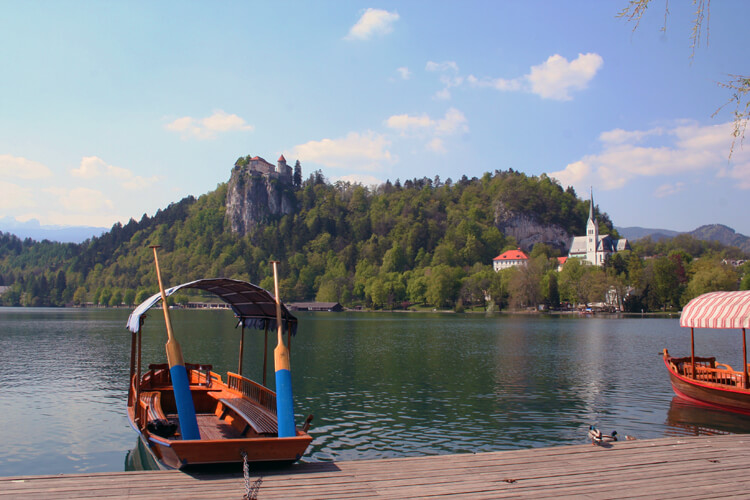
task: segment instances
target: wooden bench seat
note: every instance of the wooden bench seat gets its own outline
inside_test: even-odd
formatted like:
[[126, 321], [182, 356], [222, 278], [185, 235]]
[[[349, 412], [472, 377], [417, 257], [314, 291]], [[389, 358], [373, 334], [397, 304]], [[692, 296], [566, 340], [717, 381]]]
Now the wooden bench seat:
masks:
[[[220, 417], [223, 419], [226, 415], [228, 409], [232, 410], [248, 423], [248, 427], [252, 427], [255, 432], [259, 434], [270, 435], [278, 435], [278, 426], [276, 416], [267, 410], [243, 398], [222, 398], [218, 400], [224, 407]], [[246, 427], [242, 433], [243, 437], [249, 429]]]
[[163, 412], [161, 405], [161, 392], [155, 391], [149, 391], [140, 393], [140, 399], [143, 405], [147, 408], [148, 416], [148, 420], [167, 420], [166, 416]]

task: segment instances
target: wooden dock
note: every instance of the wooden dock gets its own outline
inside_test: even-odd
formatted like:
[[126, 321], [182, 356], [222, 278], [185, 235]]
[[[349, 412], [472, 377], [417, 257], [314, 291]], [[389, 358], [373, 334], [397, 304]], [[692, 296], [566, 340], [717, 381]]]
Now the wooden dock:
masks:
[[[580, 445], [468, 454], [327, 463], [300, 464], [280, 470], [251, 469], [252, 499], [342, 499], [365, 498], [409, 499], [418, 498], [551, 498], [566, 497], [610, 499], [615, 498], [750, 498], [750, 434], [704, 437], [685, 437], [615, 442], [611, 447]], [[0, 500], [8, 498], [194, 498], [241, 499], [245, 493], [245, 483], [241, 473], [222, 474], [186, 473], [175, 471], [127, 472], [0, 478]]]

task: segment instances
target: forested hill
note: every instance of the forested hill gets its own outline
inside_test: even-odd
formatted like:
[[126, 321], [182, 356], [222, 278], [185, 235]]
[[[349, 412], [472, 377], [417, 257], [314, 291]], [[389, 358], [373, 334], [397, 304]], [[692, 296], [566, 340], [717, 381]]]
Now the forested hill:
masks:
[[[161, 245], [164, 281], [174, 284], [202, 277], [234, 277], [268, 285], [269, 259], [281, 260], [283, 296], [288, 300], [323, 298], [350, 303], [366, 300], [364, 288], [369, 277], [412, 271], [421, 275], [438, 266], [464, 275], [474, 265], [490, 266], [493, 258], [504, 250], [522, 245], [527, 251], [536, 241], [526, 233], [518, 233], [518, 220], [542, 229], [553, 228], [558, 240], [548, 242], [553, 248], [562, 246], [570, 235], [583, 233], [589, 202], [577, 198], [573, 190], [566, 191], [546, 176], [531, 177], [510, 170], [455, 182], [424, 178], [384, 184], [375, 189], [347, 183], [329, 184], [318, 171], [299, 185], [283, 187], [292, 190], [296, 206], [292, 214], [268, 217], [243, 237], [233, 233], [225, 215], [227, 184], [220, 185], [216, 190], [197, 199], [188, 197], [140, 220], [113, 226], [109, 232], [78, 245], [22, 240], [8, 234], [0, 236], [0, 285], [10, 286], [3, 297], [4, 304], [49, 305], [90, 302], [107, 303], [132, 302], [136, 293], [154, 292], [156, 284], [149, 244]], [[603, 233], [612, 231], [608, 216], [599, 214]], [[519, 242], [512, 236], [515, 232], [522, 235]]]

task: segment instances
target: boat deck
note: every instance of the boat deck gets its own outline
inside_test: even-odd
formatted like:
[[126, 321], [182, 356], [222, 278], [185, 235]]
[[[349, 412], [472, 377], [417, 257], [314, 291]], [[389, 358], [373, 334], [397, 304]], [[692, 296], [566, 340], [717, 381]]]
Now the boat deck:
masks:
[[[544, 498], [579, 497], [603, 499], [620, 498], [750, 498], [750, 477], [747, 473], [747, 465], [750, 461], [750, 435], [726, 435], [720, 436], [686, 437], [617, 442], [608, 447], [580, 445], [468, 454], [327, 463], [298, 464], [284, 469], [264, 469], [251, 465], [251, 498], [264, 499], [346, 498], [380, 498], [399, 499], [447, 497], [456, 498]], [[156, 472], [130, 472], [0, 478], [0, 499], [24, 497], [33, 498], [240, 498], [245, 494], [245, 483], [240, 472], [215, 474], [160, 471]]]
[[239, 431], [213, 414], [196, 414], [197, 422], [201, 438], [205, 440], [230, 439], [238, 439], [242, 437]]

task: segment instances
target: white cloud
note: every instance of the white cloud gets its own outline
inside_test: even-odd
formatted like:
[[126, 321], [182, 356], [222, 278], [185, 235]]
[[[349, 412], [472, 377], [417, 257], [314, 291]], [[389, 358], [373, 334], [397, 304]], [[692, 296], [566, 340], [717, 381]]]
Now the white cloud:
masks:
[[102, 211], [111, 212], [114, 208], [114, 204], [100, 191], [83, 187], [78, 187], [69, 189], [53, 187], [43, 189], [43, 191], [57, 197], [57, 199], [61, 207], [76, 214], [89, 213], [96, 213], [101, 215]]
[[518, 91], [523, 89], [523, 78], [518, 78], [509, 80], [501, 78], [491, 79], [493, 78], [486, 78], [479, 79], [473, 75], [469, 75], [467, 79], [468, 84], [475, 87], [481, 87], [492, 88], [499, 91]]
[[403, 133], [409, 130], [416, 129], [427, 129], [435, 126], [435, 123], [426, 113], [418, 116], [411, 116], [407, 114], [402, 114], [400, 115], [393, 115], [387, 119], [386, 123], [389, 128], [399, 130]]
[[569, 62], [566, 58], [557, 54], [549, 57], [544, 63], [532, 67], [530, 73], [525, 77], [531, 86], [531, 91], [543, 98], [558, 100], [571, 100], [570, 91], [585, 89], [601, 67], [604, 59], [596, 53], [579, 54], [575, 60]]
[[450, 91], [447, 87], [436, 92], [434, 96], [435, 99], [440, 100], [449, 100], [452, 96]]
[[443, 139], [435, 137], [426, 144], [426, 149], [433, 152], [441, 154], [447, 152], [447, 149], [445, 148]]
[[649, 136], [659, 136], [664, 134], [664, 130], [660, 128], [656, 128], [646, 131], [626, 131], [622, 129], [616, 129], [604, 132], [600, 134], [599, 139], [601, 142], [613, 144], [621, 144], [630, 142], [635, 143], [639, 143]]
[[52, 176], [51, 170], [41, 163], [21, 157], [17, 157], [3, 153], [0, 157], [0, 176], [6, 178], [10, 177], [29, 180], [46, 178]]
[[360, 184], [364, 186], [377, 186], [383, 183], [383, 181], [371, 175], [363, 174], [352, 174], [344, 176], [334, 177], [330, 180], [335, 183], [339, 181], [352, 183], [353, 184]]
[[433, 152], [444, 153], [446, 149], [444, 141], [441, 137], [455, 135], [468, 132], [468, 121], [462, 112], [454, 108], [449, 108], [443, 118], [437, 119], [430, 118], [427, 114], [417, 115], [400, 114], [389, 117], [386, 122], [389, 128], [399, 131], [401, 136], [415, 135], [427, 139], [426, 149]]
[[440, 135], [450, 135], [468, 132], [467, 120], [462, 112], [454, 108], [450, 108], [446, 113], [444, 118], [437, 121], [435, 129], [436, 133]]
[[563, 100], [563, 101], [572, 99], [571, 92], [585, 89], [603, 65], [603, 58], [596, 53], [578, 54], [578, 57], [570, 62], [564, 57], [558, 54], [552, 55], [544, 62], [530, 68], [530, 72], [523, 76], [509, 79], [501, 78], [478, 77], [470, 75], [465, 79], [472, 87], [487, 88], [492, 88], [499, 91], [524, 91], [536, 94], [544, 99]]
[[664, 184], [658, 187], [654, 193], [654, 197], [661, 198], [673, 195], [683, 190], [685, 185], [683, 182], [677, 182], [673, 184]]
[[32, 190], [15, 184], [0, 180], [0, 192], [3, 194], [0, 197], [0, 209], [5, 210], [11, 210], [21, 208], [31, 208], [36, 206], [34, 199], [34, 193]]
[[166, 129], [172, 131], [181, 133], [184, 139], [191, 137], [199, 139], [214, 139], [219, 132], [242, 131], [250, 132], [254, 130], [253, 126], [246, 123], [244, 119], [235, 114], [229, 114], [221, 110], [217, 110], [210, 116], [203, 118], [195, 118], [187, 116], [176, 119], [165, 125]]
[[[563, 170], [549, 173], [564, 185], [572, 185], [579, 191], [593, 184], [604, 189], [618, 189], [636, 178], [677, 176], [681, 180], [663, 184], [654, 194], [659, 197], [671, 195], [684, 187], [684, 178], [689, 175], [704, 172], [715, 172], [715, 176], [736, 179], [735, 186], [741, 189], [750, 189], [750, 152], [741, 151], [733, 157], [728, 167], [724, 167], [728, 162], [727, 157], [732, 138], [733, 123], [705, 126], [690, 122], [677, 124], [671, 127], [656, 128], [642, 131], [628, 131], [617, 129], [599, 134], [603, 150], [596, 154], [586, 155], [582, 159], [568, 165]], [[645, 137], [659, 144], [641, 145]]]
[[439, 62], [427, 61], [425, 70], [433, 72], [445, 72], [447, 71], [458, 72], [459, 69], [457, 63], [453, 61], [446, 61], [438, 63]]
[[409, 80], [411, 77], [411, 73], [408, 67], [400, 67], [396, 69], [402, 79], [405, 80]]
[[319, 141], [310, 141], [304, 144], [295, 146], [290, 155], [292, 157], [296, 156], [302, 161], [307, 161], [320, 164], [329, 167], [370, 171], [382, 168], [384, 163], [389, 163], [394, 159], [388, 149], [391, 142], [383, 135], [369, 131], [362, 134], [355, 132], [351, 132], [342, 138], [334, 139], [323, 139]]
[[156, 183], [160, 179], [156, 176], [152, 176], [148, 178], [136, 175], [131, 171], [127, 169], [107, 164], [104, 160], [96, 156], [82, 157], [80, 165], [77, 169], [71, 169], [71, 175], [86, 179], [93, 179], [102, 177], [106, 177], [116, 179], [120, 182], [120, 186], [130, 190], [143, 189]]
[[441, 73], [439, 81], [440, 80], [444, 87], [435, 93], [434, 98], [438, 100], [447, 100], [451, 98], [450, 88], [459, 87], [464, 81], [464, 77], [457, 75], [459, 69], [457, 64], [453, 61], [436, 62], [428, 61], [425, 68], [428, 71]]
[[350, 40], [367, 40], [376, 35], [385, 35], [393, 32], [393, 24], [401, 17], [395, 12], [390, 12], [380, 9], [368, 8], [362, 15], [355, 25], [351, 27], [349, 34], [344, 38]]

